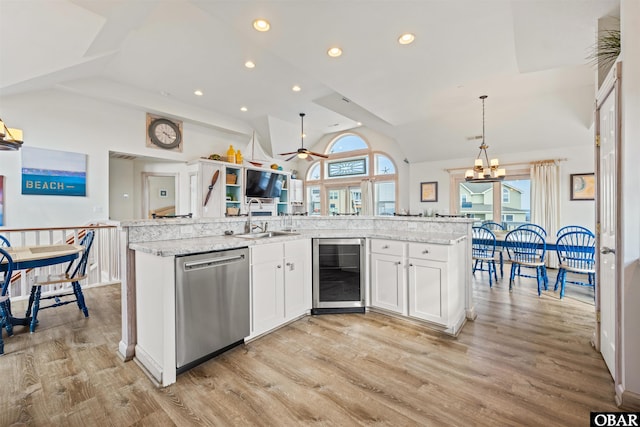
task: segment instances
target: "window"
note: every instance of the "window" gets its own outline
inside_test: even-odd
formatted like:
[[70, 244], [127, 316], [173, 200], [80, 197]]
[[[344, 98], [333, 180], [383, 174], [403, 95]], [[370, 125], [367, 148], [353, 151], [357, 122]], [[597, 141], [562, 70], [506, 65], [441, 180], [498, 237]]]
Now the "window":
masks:
[[507, 204], [510, 203], [510, 189], [506, 187], [503, 186], [502, 189], [502, 202]]
[[499, 222], [509, 230], [513, 229], [524, 223], [530, 222], [531, 214], [531, 194], [530, 190], [531, 184], [530, 173], [528, 165], [518, 169], [514, 168], [507, 171], [508, 180], [493, 183], [489, 182], [484, 183], [466, 182], [462, 174], [453, 176], [453, 182], [457, 183], [452, 188], [450, 211], [454, 213], [461, 213], [476, 219], [480, 222], [490, 221]]
[[372, 151], [366, 141], [361, 137], [352, 133], [345, 133], [337, 137], [329, 143], [325, 153], [330, 155], [330, 159], [319, 159], [309, 167], [305, 181], [307, 189], [307, 207], [310, 215], [359, 215], [362, 211], [362, 205], [361, 182], [365, 179], [373, 180], [373, 215], [393, 215], [396, 211], [397, 169], [392, 159], [384, 153]]

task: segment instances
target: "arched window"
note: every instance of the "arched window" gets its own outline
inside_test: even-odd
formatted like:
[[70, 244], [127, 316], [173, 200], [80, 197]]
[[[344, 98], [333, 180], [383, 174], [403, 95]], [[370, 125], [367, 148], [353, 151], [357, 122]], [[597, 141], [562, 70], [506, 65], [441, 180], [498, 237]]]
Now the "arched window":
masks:
[[362, 182], [368, 180], [373, 182], [373, 215], [394, 215], [396, 208], [397, 168], [392, 159], [384, 153], [374, 152], [362, 137], [353, 133], [344, 133], [333, 139], [328, 145], [325, 153], [331, 156], [327, 159], [319, 159], [307, 169], [305, 180], [307, 210], [310, 215], [359, 215], [362, 211]]

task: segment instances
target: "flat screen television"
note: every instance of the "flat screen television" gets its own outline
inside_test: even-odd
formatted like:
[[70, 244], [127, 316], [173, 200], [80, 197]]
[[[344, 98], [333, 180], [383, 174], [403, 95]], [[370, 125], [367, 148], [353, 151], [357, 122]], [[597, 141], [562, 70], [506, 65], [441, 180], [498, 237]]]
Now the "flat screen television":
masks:
[[249, 169], [246, 170], [245, 191], [245, 197], [266, 198], [280, 198], [282, 189], [284, 176], [280, 174], [264, 171]]

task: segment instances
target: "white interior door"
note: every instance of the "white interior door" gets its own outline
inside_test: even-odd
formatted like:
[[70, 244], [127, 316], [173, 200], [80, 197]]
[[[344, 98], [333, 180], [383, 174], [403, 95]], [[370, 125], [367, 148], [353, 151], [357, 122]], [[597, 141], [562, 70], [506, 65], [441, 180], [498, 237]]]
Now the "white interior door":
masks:
[[612, 90], [599, 107], [600, 150], [599, 159], [599, 187], [600, 249], [599, 277], [601, 322], [600, 327], [600, 350], [611, 374], [615, 379], [616, 325], [616, 225], [617, 212], [616, 205], [616, 179], [617, 173], [616, 150], [616, 131], [617, 127], [616, 106], [616, 90]]

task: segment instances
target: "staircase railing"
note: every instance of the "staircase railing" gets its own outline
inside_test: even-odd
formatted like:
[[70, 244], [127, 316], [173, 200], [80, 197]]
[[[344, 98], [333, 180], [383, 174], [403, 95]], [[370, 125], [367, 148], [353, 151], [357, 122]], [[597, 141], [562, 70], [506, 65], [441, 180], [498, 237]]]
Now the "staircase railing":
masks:
[[[91, 250], [87, 272], [88, 277], [83, 285], [84, 288], [116, 283], [120, 281], [121, 274], [119, 253], [120, 253], [118, 229], [116, 225], [104, 223], [72, 227], [28, 228], [14, 229], [0, 229], [0, 234], [7, 238], [12, 246], [52, 245], [57, 244], [78, 244], [88, 230], [95, 230], [94, 242]], [[30, 282], [35, 275], [57, 274], [63, 273], [66, 268], [66, 264], [59, 264], [14, 272], [10, 289], [11, 298], [16, 300], [28, 298], [31, 286]], [[42, 289], [43, 293], [52, 293], [59, 290], [61, 285], [50, 285]]]

